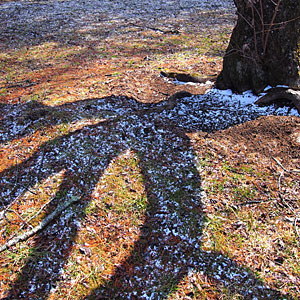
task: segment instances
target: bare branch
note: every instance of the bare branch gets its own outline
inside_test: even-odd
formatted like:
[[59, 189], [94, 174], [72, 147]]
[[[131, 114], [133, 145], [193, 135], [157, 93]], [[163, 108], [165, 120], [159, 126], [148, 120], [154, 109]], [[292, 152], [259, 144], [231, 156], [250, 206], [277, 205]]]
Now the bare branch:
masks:
[[272, 158], [285, 172], [290, 173], [300, 173], [300, 170], [294, 169], [296, 170], [287, 170], [276, 158], [272, 156]]
[[76, 202], [80, 199], [77, 197], [71, 197], [71, 198], [60, 206], [58, 207], [50, 214], [39, 224], [30, 230], [10, 240], [2, 246], [0, 248], [0, 253], [15, 245], [20, 242], [24, 241], [28, 239], [43, 229], [52, 221], [58, 216], [69, 206], [75, 202]]

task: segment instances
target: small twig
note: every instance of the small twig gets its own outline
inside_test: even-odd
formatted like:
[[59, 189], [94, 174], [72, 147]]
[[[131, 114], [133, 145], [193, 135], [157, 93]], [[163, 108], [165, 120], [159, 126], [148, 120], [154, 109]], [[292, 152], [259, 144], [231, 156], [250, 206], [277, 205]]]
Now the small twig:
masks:
[[29, 185], [24, 188], [25, 190], [26, 191], [34, 195], [39, 195], [35, 192], [30, 190]]
[[29, 224], [28, 223], [28, 222], [21, 217], [19, 213], [12, 209], [7, 209], [5, 213], [7, 212], [11, 212], [15, 214], [23, 223], [22, 227], [24, 224], [25, 224], [30, 227], [32, 228], [33, 227]]
[[272, 156], [271, 158], [280, 166], [283, 170], [284, 171], [288, 173], [300, 173], [300, 170], [294, 169], [296, 170], [287, 170], [276, 158]]
[[299, 219], [298, 215], [296, 216], [295, 217], [293, 225], [294, 224], [295, 231], [299, 239], [300, 237], [300, 236], [297, 223]]
[[274, 157], [271, 158], [281, 167], [283, 171], [281, 172], [280, 173], [278, 180], [278, 192], [280, 199], [283, 203], [290, 211], [295, 217], [293, 224], [293, 226], [295, 230], [296, 235], [300, 238], [297, 222], [299, 218], [298, 215], [296, 215], [295, 211], [291, 205], [286, 201], [282, 194], [281, 189], [281, 180], [284, 174], [284, 172], [289, 173], [299, 173], [300, 171], [300, 170], [288, 170]]
[[18, 201], [22, 194], [21, 192], [17, 197], [4, 208], [0, 213], [0, 221], [3, 218], [5, 218], [5, 215], [8, 210]]
[[129, 25], [144, 29], [150, 29], [150, 30], [162, 32], [164, 34], [179, 34], [179, 31], [177, 30], [162, 30], [162, 29], [149, 26], [145, 26], [132, 23], [129, 23]]
[[272, 199], [268, 199], [266, 200], [250, 200], [246, 202], [235, 203], [234, 205], [237, 206], [242, 206], [256, 204], [262, 204], [260, 203], [268, 202], [272, 201]]
[[0, 248], [0, 253], [15, 245], [20, 242], [24, 241], [28, 239], [40, 231], [44, 228], [53, 220], [58, 216], [69, 206], [73, 203], [78, 201], [80, 199], [77, 197], [71, 197], [70, 199], [60, 206], [58, 207], [39, 224], [30, 230], [22, 234], [7, 242], [2, 246]]
[[[50, 204], [54, 199], [53, 197], [52, 199], [49, 199], [51, 200], [47, 202], [39, 209], [40, 210], [28, 219], [30, 220], [25, 221], [27, 226], [28, 225], [31, 229], [32, 227], [32, 225], [30, 225], [30, 222], [40, 214], [46, 206]], [[15, 234], [13, 235], [8, 239], [11, 240], [17, 235]], [[24, 228], [24, 224], [19, 228], [19, 232], [20, 231]]]
[[[293, 22], [299, 19], [300, 19], [300, 15], [299, 17], [296, 17], [285, 21], [274, 23], [273, 22], [273, 26], [278, 25], [284, 25], [288, 23]], [[264, 24], [267, 25], [271, 25], [269, 24]]]
[[54, 199], [50, 199], [50, 201], [46, 202], [40, 209], [37, 213], [36, 213], [27, 221], [28, 223], [39, 215], [45, 207], [51, 203]]
[[232, 49], [225, 54], [224, 57], [226, 57], [233, 54], [238, 53], [240, 53], [242, 57], [243, 56], [245, 58], [253, 61], [253, 63], [257, 63], [254, 57], [253, 57], [249, 55], [245, 55], [245, 51], [244, 51], [240, 49], [234, 48]]
[[282, 202], [284, 202], [286, 205], [284, 197], [282, 196], [281, 189], [281, 180], [283, 176], [283, 172], [280, 172], [280, 174], [278, 180], [278, 190], [279, 196]]
[[237, 12], [238, 15], [252, 28], [253, 28], [253, 25], [239, 12]]

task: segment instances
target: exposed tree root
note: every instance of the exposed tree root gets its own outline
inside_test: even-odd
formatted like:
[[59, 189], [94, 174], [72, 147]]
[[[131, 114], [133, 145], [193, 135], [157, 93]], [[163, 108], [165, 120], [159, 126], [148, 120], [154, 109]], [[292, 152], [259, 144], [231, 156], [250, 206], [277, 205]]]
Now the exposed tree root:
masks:
[[169, 72], [165, 72], [161, 71], [160, 74], [161, 76], [172, 79], [175, 79], [182, 82], [202, 83], [206, 83], [208, 81], [215, 81], [217, 76], [211, 75], [213, 76], [202, 76], [204, 77], [190, 75], [190, 74], [183, 73]]
[[254, 103], [258, 105], [259, 106], [265, 106], [273, 104], [280, 104], [283, 102], [287, 102], [289, 106], [294, 106], [297, 110], [300, 115], [300, 91], [282, 87], [276, 87], [267, 91], [267, 94], [260, 98]]

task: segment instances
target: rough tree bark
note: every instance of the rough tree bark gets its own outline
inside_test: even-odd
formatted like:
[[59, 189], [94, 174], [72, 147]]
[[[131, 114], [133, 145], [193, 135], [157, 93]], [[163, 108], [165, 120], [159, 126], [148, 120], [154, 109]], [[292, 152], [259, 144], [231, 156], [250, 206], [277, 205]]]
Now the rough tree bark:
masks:
[[257, 93], [261, 92], [267, 85], [275, 86], [280, 84], [299, 89], [300, 85], [299, 74], [299, 53], [300, 31], [300, 0], [234, 0], [237, 10], [238, 19], [230, 40], [223, 62], [223, 69], [216, 82], [216, 87], [220, 89], [231, 89], [236, 92], [242, 92], [250, 89]]

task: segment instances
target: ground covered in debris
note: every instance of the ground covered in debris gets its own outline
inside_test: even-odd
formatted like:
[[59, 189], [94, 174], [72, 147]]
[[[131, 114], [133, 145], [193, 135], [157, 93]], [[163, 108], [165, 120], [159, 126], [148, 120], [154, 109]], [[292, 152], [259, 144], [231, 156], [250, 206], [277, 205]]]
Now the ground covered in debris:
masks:
[[[162, 78], [159, 71], [182, 72], [206, 78], [218, 74], [234, 18], [232, 6], [225, 1], [100, 1], [39, 1], [2, 1], [0, 13], [1, 68], [0, 87], [0, 197], [1, 203], [0, 256], [0, 298], [6, 299], [297, 299], [300, 294], [299, 210], [300, 206], [300, 119], [295, 109], [275, 107], [258, 108], [253, 103], [257, 97], [249, 93], [234, 95], [227, 91], [211, 90], [212, 82], [201, 84], [184, 84]], [[165, 102], [167, 96], [183, 89], [197, 95]], [[6, 249], [1, 247], [23, 235], [25, 239]], [[72, 203], [59, 213], [54, 213], [66, 203]], [[52, 214], [54, 220], [42, 226]], [[39, 225], [41, 230], [29, 237]]]

